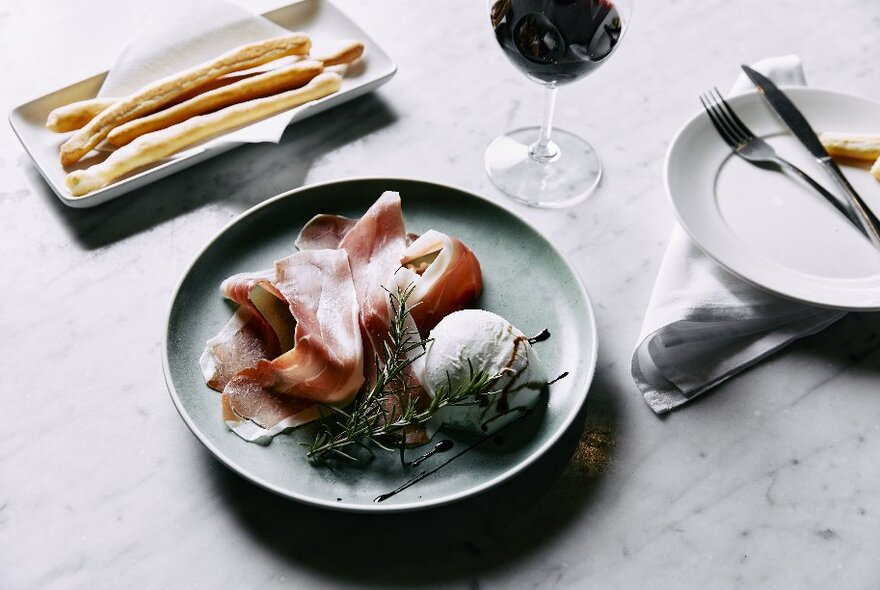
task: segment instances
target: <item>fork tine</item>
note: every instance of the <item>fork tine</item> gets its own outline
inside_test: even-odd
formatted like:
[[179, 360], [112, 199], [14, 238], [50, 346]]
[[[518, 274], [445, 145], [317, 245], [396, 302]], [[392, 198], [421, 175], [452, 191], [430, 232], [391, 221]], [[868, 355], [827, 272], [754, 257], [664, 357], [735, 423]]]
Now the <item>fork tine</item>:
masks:
[[739, 142], [736, 139], [722, 123], [717, 114], [710, 104], [706, 95], [701, 95], [699, 98], [711, 121], [722, 138], [730, 147], [735, 148]]
[[713, 89], [719, 100], [729, 117], [733, 125], [738, 128], [746, 141], [754, 136], [754, 134], [737, 115], [720, 93], [717, 88]]
[[716, 115], [721, 123], [725, 128], [736, 143], [741, 144], [746, 143], [750, 138], [749, 134], [744, 134], [732, 120], [727, 112], [721, 108], [718, 97], [710, 92], [706, 94], [709, 98], [710, 107]]
[[717, 119], [715, 114], [710, 108], [706, 100], [703, 95], [700, 95], [699, 99], [703, 106], [713, 125], [723, 140], [732, 147], [735, 143]]

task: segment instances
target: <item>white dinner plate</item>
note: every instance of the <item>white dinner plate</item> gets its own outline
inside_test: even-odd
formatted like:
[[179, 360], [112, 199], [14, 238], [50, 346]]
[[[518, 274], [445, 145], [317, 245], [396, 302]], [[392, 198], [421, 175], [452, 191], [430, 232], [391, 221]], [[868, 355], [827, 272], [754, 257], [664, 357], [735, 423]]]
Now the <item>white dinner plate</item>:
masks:
[[[775, 170], [759, 168], [734, 155], [715, 130], [706, 114], [701, 111], [682, 127], [669, 148], [665, 168], [665, 185], [678, 219], [697, 246], [732, 273], [753, 284], [784, 297], [816, 306], [849, 310], [880, 310], [880, 252], [847, 220], [814, 191], [793, 178]], [[784, 90], [817, 131], [880, 133], [880, 104], [866, 99], [837, 92], [791, 86]], [[765, 138], [781, 156], [794, 163], [832, 191], [836, 190], [831, 180], [755, 91], [728, 99], [731, 106], [754, 133]], [[880, 214], [880, 183], [869, 174], [870, 163], [853, 162], [840, 167], [874, 213]]]
[[[84, 208], [100, 204], [241, 145], [236, 142], [219, 143], [214, 140], [177, 154], [155, 165], [132, 174], [104, 188], [80, 197], [73, 197], [63, 183], [67, 173], [59, 162], [59, 148], [71, 134], [50, 132], [45, 126], [48, 113], [57, 107], [97, 96], [107, 72], [97, 75], [19, 106], [10, 113], [10, 122], [21, 143], [43, 177], [62, 202], [71, 207]], [[396, 72], [396, 65], [384, 51], [364, 33], [362, 29], [328, 0], [302, 0], [264, 14], [266, 18], [290, 30], [305, 32], [317, 39], [356, 39], [364, 42], [364, 57], [346, 70], [341, 88], [337, 93], [294, 109], [293, 122], [304, 119], [369, 92], [388, 81]]]

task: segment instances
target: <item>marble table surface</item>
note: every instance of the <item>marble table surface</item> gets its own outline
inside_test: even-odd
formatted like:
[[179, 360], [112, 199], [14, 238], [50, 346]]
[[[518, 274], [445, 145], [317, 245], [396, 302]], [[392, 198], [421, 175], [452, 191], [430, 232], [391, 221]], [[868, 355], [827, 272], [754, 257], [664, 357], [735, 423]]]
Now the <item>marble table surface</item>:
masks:
[[[803, 57], [810, 84], [880, 99], [876, 62], [880, 4], [869, 0], [842, 2], [688, 0], [638, 3], [630, 35], [614, 59], [593, 76], [560, 92], [557, 125], [590, 137], [604, 159], [606, 176], [599, 192], [581, 205], [562, 211], [540, 211], [514, 205], [492, 188], [481, 168], [486, 144], [501, 131], [539, 121], [541, 92], [507, 64], [487, 28], [483, 1], [338, 0], [399, 63], [399, 75], [377, 92], [290, 128], [280, 145], [246, 145], [94, 210], [69, 210], [49, 191], [8, 127], [0, 128], [0, 257], [6, 302], [0, 309], [3, 360], [0, 383], [6, 417], [0, 452], [0, 588], [333, 588], [337, 587], [562, 588], [704, 588], [767, 587], [876, 588], [880, 583], [880, 365], [880, 316], [853, 314], [823, 333], [802, 341], [664, 419], [647, 407], [630, 379], [629, 360], [673, 219], [661, 185], [663, 156], [674, 132], [697, 109], [696, 94], [711, 86], [728, 87], [741, 63], [792, 52]], [[168, 301], [183, 269], [211, 235], [247, 208], [279, 192], [313, 182], [358, 175], [410, 176], [459, 185], [505, 204], [544, 231], [581, 273], [595, 299], [601, 341], [598, 372], [580, 420], [542, 461], [500, 488], [467, 501], [428, 512], [387, 517], [333, 513], [282, 500], [238, 478], [210, 456], [181, 422], [166, 392], [159, 358]], [[63, 4], [46, 0], [6, 0], [0, 7], [0, 99], [3, 110], [108, 67], [136, 30], [142, 6], [104, 0]], [[281, 4], [254, 0], [245, 3], [258, 12]]]

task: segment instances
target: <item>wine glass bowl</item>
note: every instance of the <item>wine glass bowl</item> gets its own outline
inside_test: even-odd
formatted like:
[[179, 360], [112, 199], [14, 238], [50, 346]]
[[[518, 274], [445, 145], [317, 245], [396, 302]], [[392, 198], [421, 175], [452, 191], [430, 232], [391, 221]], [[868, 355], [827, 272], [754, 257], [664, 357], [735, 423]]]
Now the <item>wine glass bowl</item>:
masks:
[[627, 29], [632, 0], [489, 0], [489, 15], [496, 39], [510, 61], [530, 79], [546, 87], [543, 126], [519, 129], [496, 138], [487, 150], [485, 160], [487, 173], [495, 186], [513, 198], [531, 205], [555, 207], [571, 205], [585, 198], [595, 189], [601, 176], [601, 165], [594, 149], [576, 134], [552, 129], [552, 118], [557, 88], [587, 75], [605, 63], [615, 50]]

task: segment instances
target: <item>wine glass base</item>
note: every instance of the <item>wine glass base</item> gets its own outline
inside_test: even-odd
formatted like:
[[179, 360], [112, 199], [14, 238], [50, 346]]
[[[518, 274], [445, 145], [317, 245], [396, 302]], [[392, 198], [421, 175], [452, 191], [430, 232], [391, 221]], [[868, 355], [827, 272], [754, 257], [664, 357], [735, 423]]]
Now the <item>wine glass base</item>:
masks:
[[485, 168], [490, 179], [497, 188], [513, 199], [530, 206], [556, 208], [571, 206], [587, 198], [598, 186], [602, 173], [601, 164], [594, 148], [587, 142], [575, 134], [557, 129], [553, 130], [552, 141], [559, 149], [558, 156], [548, 161], [538, 161], [530, 156], [530, 147], [539, 136], [540, 127], [520, 128], [498, 137], [489, 146], [485, 154]]

